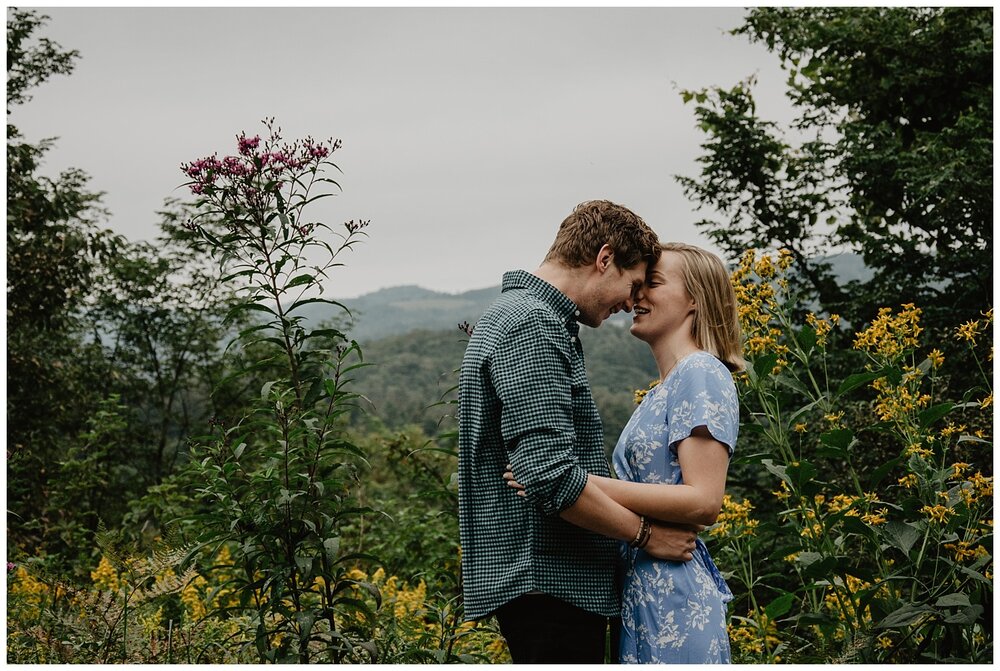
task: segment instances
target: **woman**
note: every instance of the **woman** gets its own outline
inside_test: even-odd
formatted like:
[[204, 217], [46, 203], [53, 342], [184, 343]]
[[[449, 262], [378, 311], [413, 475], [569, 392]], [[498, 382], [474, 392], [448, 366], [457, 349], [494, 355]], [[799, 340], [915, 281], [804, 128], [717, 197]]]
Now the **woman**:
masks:
[[[611, 497], [644, 517], [677, 523], [712, 525], [720, 512], [728, 465], [738, 434], [738, 402], [732, 373], [744, 367], [735, 295], [725, 268], [718, 256], [688, 244], [666, 243], [659, 261], [651, 268], [636, 299], [631, 333], [649, 344], [657, 365], [661, 382], [646, 394], [621, 434], [612, 458], [617, 479], [588, 476]], [[622, 628], [618, 654], [620, 663], [729, 663], [730, 653], [726, 624], [726, 603], [733, 597], [700, 538], [692, 562], [658, 561], [643, 551], [639, 538], [623, 547]], [[504, 476], [517, 488], [511, 473]]]

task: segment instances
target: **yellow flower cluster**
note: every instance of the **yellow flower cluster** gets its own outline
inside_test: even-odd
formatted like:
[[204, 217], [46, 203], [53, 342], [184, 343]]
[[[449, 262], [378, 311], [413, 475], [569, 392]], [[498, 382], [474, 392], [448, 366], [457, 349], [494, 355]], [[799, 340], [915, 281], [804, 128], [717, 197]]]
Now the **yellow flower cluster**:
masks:
[[893, 385], [887, 378], [879, 378], [872, 381], [871, 386], [877, 393], [875, 401], [875, 411], [881, 421], [904, 421], [916, 412], [930, 404], [931, 398], [928, 394], [920, 394], [919, 383], [919, 375], [908, 378], [904, 376], [899, 385]]
[[777, 498], [782, 501], [788, 500], [791, 494], [791, 491], [787, 484], [783, 479], [779, 483], [779, 488], [777, 491], [773, 491], [772, 494]]
[[839, 324], [840, 318], [838, 314], [831, 314], [828, 319], [818, 318], [814, 313], [810, 312], [806, 317], [807, 324], [812, 327], [815, 333], [817, 346], [825, 349], [828, 334], [832, 331], [833, 327]]
[[655, 386], [659, 384], [660, 380], [658, 379], [653, 379], [649, 384], [648, 388], [646, 389], [635, 390], [633, 398], [635, 405], [639, 405], [650, 390], [652, 390]]
[[[840, 578], [835, 578], [833, 583], [828, 586], [824, 599], [825, 608], [836, 614], [841, 622], [852, 622], [858, 625], [869, 625], [872, 620], [871, 610], [866, 606], [859, 616], [854, 595], [863, 590], [868, 590], [873, 587], [872, 583], [848, 574], [842, 582]], [[891, 589], [889, 582], [882, 582], [878, 587], [876, 594], [883, 597], [889, 597]], [[844, 638], [844, 629], [839, 629], [834, 633], [834, 638], [840, 640]]]
[[207, 606], [202, 595], [202, 590], [207, 584], [206, 579], [199, 575], [186, 585], [181, 592], [180, 598], [185, 607], [186, 611], [192, 622], [197, 622], [204, 618], [207, 613]]
[[924, 329], [919, 325], [921, 310], [911, 303], [901, 305], [900, 313], [894, 315], [891, 308], [880, 308], [878, 315], [868, 328], [858, 333], [855, 338], [854, 348], [865, 351], [881, 363], [893, 361], [906, 352], [919, 346], [919, 335]]
[[[735, 645], [743, 655], [764, 655], [766, 645], [767, 651], [772, 651], [781, 643], [776, 624], [761, 610], [750, 610], [745, 618], [734, 618], [727, 627], [731, 643]], [[776, 662], [780, 661], [780, 657], [772, 656], [769, 661]]]
[[844, 411], [840, 411], [835, 413], [828, 413], [824, 415], [824, 420], [829, 424], [831, 428], [843, 428], [843, 423]]
[[926, 516], [928, 521], [932, 523], [945, 524], [951, 516], [955, 515], [955, 511], [949, 507], [939, 504], [932, 506], [925, 505], [919, 511]]
[[[783, 357], [789, 353], [788, 347], [778, 341], [783, 332], [772, 325], [772, 317], [779, 308], [778, 299], [772, 279], [784, 273], [791, 264], [791, 254], [785, 250], [779, 251], [777, 263], [765, 254], [758, 258], [755, 250], [749, 250], [743, 254], [737, 267], [730, 276], [736, 294], [740, 324], [745, 338], [744, 349], [746, 354], [752, 357], [768, 352], [776, 352], [779, 356], [775, 373], [788, 363]], [[779, 286], [784, 286], [783, 279], [779, 279]]]
[[985, 556], [989, 556], [989, 551], [982, 545], [975, 541], [959, 541], [956, 543], [948, 543], [944, 544], [944, 548], [951, 551], [956, 562], [971, 562]]
[[957, 327], [956, 332], [956, 339], [965, 341], [975, 345], [980, 332], [981, 325], [978, 320], [971, 320]]
[[[422, 579], [414, 587], [395, 576], [387, 577], [384, 568], [379, 568], [370, 576], [362, 570], [356, 568], [347, 573], [347, 578], [355, 580], [369, 582], [378, 587], [382, 596], [382, 609], [390, 608], [398, 631], [408, 640], [415, 643], [429, 635], [436, 640], [442, 639], [442, 626], [440, 622], [428, 620], [427, 616], [431, 606], [427, 600], [427, 585]], [[451, 635], [455, 640], [453, 652], [459, 654], [486, 651], [493, 663], [510, 661], [504, 640], [480, 630], [477, 623], [472, 621], [460, 622], [451, 619], [446, 623], [451, 629]]]
[[753, 510], [753, 506], [746, 498], [741, 502], [737, 502], [728, 494], [724, 494], [722, 508], [715, 525], [709, 531], [710, 535], [722, 538], [736, 538], [755, 535], [759, 521], [751, 518], [749, 513]]
[[876, 494], [872, 492], [867, 492], [862, 496], [855, 496], [844, 494], [837, 494], [830, 501], [826, 503], [828, 511], [832, 513], [844, 512], [845, 516], [877, 519], [887, 511], [883, 508], [872, 512], [871, 505], [879, 502]]
[[[13, 575], [13, 580], [8, 579], [8, 596], [17, 598], [24, 606], [24, 615], [32, 619], [38, 616], [44, 603], [51, 601], [54, 591], [49, 585], [30, 574], [24, 566], [18, 566]], [[58, 588], [55, 592], [55, 596], [62, 596], [63, 591]]]
[[90, 574], [91, 580], [96, 587], [103, 590], [118, 591], [120, 587], [119, 577], [117, 572], [107, 557], [102, 555], [101, 559], [98, 565]]

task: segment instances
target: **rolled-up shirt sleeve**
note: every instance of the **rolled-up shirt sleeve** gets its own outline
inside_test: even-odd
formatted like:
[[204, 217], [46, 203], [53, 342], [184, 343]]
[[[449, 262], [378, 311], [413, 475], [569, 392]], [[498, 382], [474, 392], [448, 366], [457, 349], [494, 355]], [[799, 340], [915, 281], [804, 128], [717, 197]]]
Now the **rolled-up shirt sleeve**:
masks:
[[490, 375], [501, 405], [501, 434], [515, 477], [524, 486], [525, 496], [546, 514], [555, 515], [574, 504], [586, 485], [587, 473], [579, 464], [575, 454], [576, 433], [573, 418], [572, 354], [565, 326], [540, 314], [537, 319], [525, 320], [516, 325], [497, 346], [490, 365]]

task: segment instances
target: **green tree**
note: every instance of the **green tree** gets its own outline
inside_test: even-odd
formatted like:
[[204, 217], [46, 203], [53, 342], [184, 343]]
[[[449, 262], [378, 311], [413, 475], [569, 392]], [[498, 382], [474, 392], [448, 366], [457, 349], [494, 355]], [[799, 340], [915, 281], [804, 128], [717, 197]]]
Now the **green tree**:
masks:
[[[678, 178], [688, 196], [702, 206], [713, 208], [721, 216], [699, 222], [733, 259], [747, 249], [785, 247], [793, 253], [800, 282], [827, 310], [845, 315], [854, 325], [870, 320], [879, 306], [914, 302], [924, 307], [926, 323], [931, 327], [976, 318], [992, 288], [992, 8], [760, 8], [752, 10], [736, 33], [761, 43], [779, 56], [788, 76], [788, 96], [798, 112], [792, 140], [779, 133], [776, 124], [757, 117], [751, 79], [728, 90], [684, 91], [685, 100], [695, 100], [699, 126], [708, 134], [699, 178]], [[818, 256], [837, 250], [858, 251], [875, 274], [869, 281], [839, 287]]]
[[[118, 241], [96, 225], [103, 215], [98, 194], [87, 191], [88, 176], [73, 168], [53, 179], [42, 175], [39, 169], [52, 140], [29, 143], [10, 122], [7, 126], [7, 377], [9, 544], [36, 549], [54, 522], [45, 518], [47, 485], [71, 440], [88, 431], [88, 417], [103, 399], [95, 392], [103, 375], [99, 348], [82, 342], [80, 314], [98, 263], [113, 251]], [[53, 76], [69, 73], [78, 54], [34, 35], [47, 17], [14, 9], [8, 16], [7, 52], [8, 62], [8, 110], [30, 100], [29, 90]]]

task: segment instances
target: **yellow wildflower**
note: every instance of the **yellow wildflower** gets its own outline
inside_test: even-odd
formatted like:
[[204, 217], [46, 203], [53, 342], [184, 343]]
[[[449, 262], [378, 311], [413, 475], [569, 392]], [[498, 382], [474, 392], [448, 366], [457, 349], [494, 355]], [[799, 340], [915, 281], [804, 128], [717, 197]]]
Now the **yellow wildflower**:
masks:
[[919, 511], [924, 514], [930, 522], [943, 524], [947, 522], [948, 517], [954, 515], [955, 513], [951, 508], [939, 504], [934, 506], [923, 506]]
[[95, 586], [103, 590], [117, 591], [120, 586], [119, 577], [116, 571], [107, 557], [102, 555], [102, 556], [97, 568], [89, 574]]
[[930, 360], [931, 364], [934, 369], [940, 368], [944, 361], [944, 356], [942, 352], [938, 349], [933, 349], [928, 355], [928, 359]]
[[787, 484], [783, 479], [779, 483], [779, 490], [771, 492], [775, 497], [782, 501], [787, 500], [790, 496], [791, 492]]
[[660, 380], [656, 379], [650, 382], [647, 389], [634, 390], [634, 402], [637, 406], [640, 404], [649, 391], [659, 384]]
[[933, 452], [931, 449], [923, 447], [920, 443], [915, 443], [908, 445], [904, 452], [904, 456], [908, 457], [916, 455], [925, 458], [932, 456]]
[[861, 518], [867, 525], [875, 526], [886, 523], [887, 519], [885, 516], [887, 512], [887, 509], [883, 508], [878, 510], [869, 512], [861, 516]]
[[190, 617], [191, 621], [196, 622], [202, 619], [207, 613], [207, 608], [202, 598], [199, 588], [207, 584], [206, 579], [199, 575], [186, 585], [182, 591], [180, 597]]
[[815, 314], [810, 312], [806, 317], [807, 324], [813, 328], [816, 338], [816, 344], [820, 347], [825, 347], [827, 342], [827, 336], [831, 331], [834, 323], [831, 316], [831, 320], [817, 318]]
[[971, 542], [967, 541], [959, 541], [956, 543], [948, 543], [944, 544], [945, 549], [950, 550], [957, 562], [963, 562], [967, 560], [975, 560], [979, 555], [978, 550], [986, 550], [981, 545], [974, 548]]
[[841, 421], [844, 416], [844, 411], [833, 413], [829, 413], [824, 415], [824, 419], [832, 426], [836, 427], [841, 425]]
[[878, 647], [884, 650], [891, 648], [893, 644], [891, 638], [883, 635], [878, 637], [877, 642]]
[[800, 535], [805, 538], [820, 539], [823, 535], [823, 529], [822, 525], [818, 523], [815, 523], [810, 526], [806, 526], [801, 530]]
[[991, 391], [980, 403], [980, 409], [987, 409], [993, 405], [993, 395]]
[[949, 479], [958, 479], [962, 478], [965, 472], [970, 468], [970, 464], [962, 462], [957, 462], [952, 464], [952, 472]]
[[807, 431], [808, 427], [807, 423], [796, 423], [793, 428], [794, 431], [798, 433], [804, 433]]
[[774, 276], [776, 271], [774, 265], [770, 256], [766, 255], [762, 255], [757, 261], [755, 265], [755, 271], [760, 278], [768, 279]]
[[856, 499], [849, 495], [839, 494], [834, 496], [827, 505], [830, 512], [835, 513], [848, 509], [852, 506]]
[[977, 473], [968, 480], [973, 486], [980, 497], [993, 497], [993, 476], [983, 476], [979, 470]]
[[792, 252], [786, 248], [778, 249], [777, 267], [783, 271], [788, 269], [793, 262], [794, 258]]
[[898, 479], [898, 485], [906, 489], [914, 488], [918, 483], [917, 475], [910, 473]]
[[754, 535], [760, 522], [751, 518], [750, 513], [753, 509], [751, 502], [745, 499], [740, 503], [735, 502], [729, 494], [725, 494], [723, 498], [723, 504], [715, 526], [710, 529], [709, 534], [718, 537], [730, 537], [735, 538]]
[[980, 324], [979, 320], [971, 320], [959, 326], [956, 330], [956, 339], [963, 340], [975, 344], [979, 334]]
[[943, 428], [940, 433], [943, 438], [948, 438], [955, 434], [963, 434], [966, 430], [966, 425], [956, 425], [953, 423], [949, 422], [948, 426]]
[[891, 308], [880, 308], [877, 316], [867, 328], [856, 335], [854, 345], [855, 349], [867, 351], [875, 359], [893, 361], [905, 352], [919, 346], [918, 336], [924, 330], [919, 325], [919, 319], [922, 311], [911, 303], [902, 305], [899, 313], [894, 316]]

